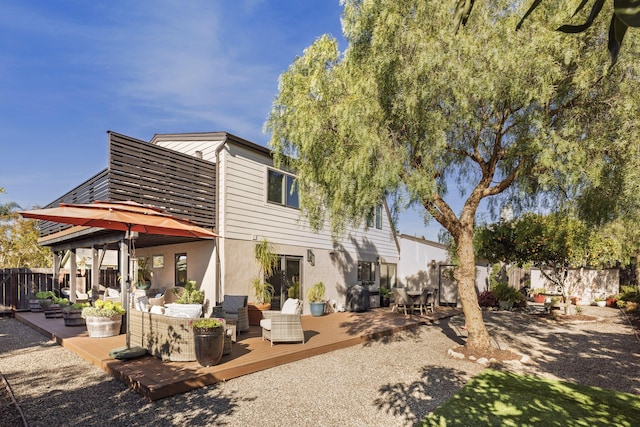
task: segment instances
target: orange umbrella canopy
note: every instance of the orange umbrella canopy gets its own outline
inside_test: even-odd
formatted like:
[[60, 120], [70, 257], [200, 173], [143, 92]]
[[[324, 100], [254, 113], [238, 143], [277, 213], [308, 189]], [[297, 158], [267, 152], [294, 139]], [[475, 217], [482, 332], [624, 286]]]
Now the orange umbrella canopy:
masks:
[[97, 201], [90, 204], [62, 204], [58, 207], [19, 212], [22, 217], [68, 224], [124, 231], [134, 231], [140, 233], [211, 239], [218, 236], [211, 231], [198, 226], [187, 220], [175, 217], [165, 213], [159, 209], [129, 201], [125, 202], [109, 202]]

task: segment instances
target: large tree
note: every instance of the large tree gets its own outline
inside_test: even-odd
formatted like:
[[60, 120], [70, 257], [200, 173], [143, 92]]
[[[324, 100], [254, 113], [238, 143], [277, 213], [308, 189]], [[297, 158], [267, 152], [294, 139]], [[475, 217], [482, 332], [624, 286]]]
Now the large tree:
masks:
[[[600, 153], [613, 143], [626, 144], [637, 134], [634, 112], [640, 111], [636, 97], [638, 71], [634, 65], [625, 65], [620, 71], [595, 86], [606, 51], [597, 48], [607, 35], [595, 32], [583, 37], [568, 37], [548, 30], [570, 14], [552, 1], [538, 7], [545, 11], [530, 17], [529, 25], [516, 32], [512, 30], [523, 13], [519, 2], [496, 1], [474, 13], [454, 38], [443, 23], [452, 18], [448, 2], [395, 0], [362, 1], [344, 0], [343, 33], [350, 45], [340, 54], [335, 38], [322, 36], [281, 76], [279, 92], [266, 125], [277, 160], [297, 171], [301, 205], [313, 226], [319, 227], [329, 218], [333, 232], [340, 233], [347, 223], [360, 224], [386, 196], [399, 208], [417, 202], [451, 234], [459, 264], [454, 272], [469, 333], [467, 348], [480, 353], [491, 351], [491, 340], [483, 322], [476, 295], [473, 238], [476, 216], [481, 201], [499, 196], [511, 198], [517, 207], [541, 194], [550, 203], [554, 194], [574, 196], [588, 175], [590, 161], [585, 152], [586, 146]], [[455, 207], [461, 197], [462, 207]]]

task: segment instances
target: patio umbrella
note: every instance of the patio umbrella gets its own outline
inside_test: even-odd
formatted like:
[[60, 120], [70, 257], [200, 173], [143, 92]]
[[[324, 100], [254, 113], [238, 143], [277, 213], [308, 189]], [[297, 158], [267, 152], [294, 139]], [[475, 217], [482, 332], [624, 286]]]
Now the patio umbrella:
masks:
[[[126, 231], [126, 237], [128, 241], [129, 259], [131, 251], [131, 232], [210, 239], [218, 236], [211, 231], [198, 226], [187, 220], [175, 217], [157, 208], [140, 204], [132, 201], [116, 202], [97, 201], [90, 204], [69, 204], [61, 203], [59, 207], [41, 209], [19, 212], [23, 217], [54, 222], [114, 230]], [[126, 328], [126, 347], [122, 349], [116, 349], [111, 352], [112, 356], [118, 358], [129, 358], [144, 354], [144, 349], [138, 348], [131, 349], [130, 342], [129, 317], [127, 315]], [[130, 289], [130, 277], [127, 277], [124, 299], [126, 310], [130, 309], [128, 301]], [[130, 258], [127, 264], [127, 273], [129, 270]]]

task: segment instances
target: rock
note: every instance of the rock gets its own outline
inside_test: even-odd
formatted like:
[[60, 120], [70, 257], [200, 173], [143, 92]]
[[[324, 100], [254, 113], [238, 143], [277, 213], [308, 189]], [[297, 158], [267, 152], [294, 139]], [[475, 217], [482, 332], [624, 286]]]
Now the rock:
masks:
[[482, 365], [486, 365], [490, 362], [489, 361], [486, 357], [482, 357], [477, 360], [477, 364], [478, 363]]
[[455, 352], [451, 349], [449, 349], [448, 352], [449, 356], [456, 359], [463, 359], [465, 358], [464, 354]]

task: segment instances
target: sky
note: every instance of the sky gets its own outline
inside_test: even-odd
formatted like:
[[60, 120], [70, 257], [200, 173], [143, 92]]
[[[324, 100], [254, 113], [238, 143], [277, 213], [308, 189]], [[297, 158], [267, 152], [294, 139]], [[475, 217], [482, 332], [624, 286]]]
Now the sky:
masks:
[[[269, 136], [263, 133], [263, 126], [278, 91], [278, 76], [321, 35], [330, 34], [339, 39], [340, 51], [346, 48], [340, 25], [341, 7], [338, 0], [115, 0], [108, 1], [64, 0], [2, 0], [0, 19], [0, 124], [3, 139], [0, 145], [0, 184], [7, 192], [0, 195], [0, 203], [15, 202], [25, 209], [46, 205], [107, 167], [107, 131], [113, 131], [146, 141], [158, 133], [208, 132], [225, 131], [261, 145], [267, 145]], [[433, 219], [426, 227], [419, 211], [411, 210], [400, 216], [398, 228], [401, 233], [437, 240], [439, 227]]]

